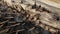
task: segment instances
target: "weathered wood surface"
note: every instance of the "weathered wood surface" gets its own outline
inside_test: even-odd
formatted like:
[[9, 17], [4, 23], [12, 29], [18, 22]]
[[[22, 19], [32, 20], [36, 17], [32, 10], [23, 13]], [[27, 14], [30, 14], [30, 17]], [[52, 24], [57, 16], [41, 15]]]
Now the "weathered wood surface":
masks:
[[[40, 20], [42, 23], [54, 27], [54, 28], [57, 28], [60, 29], [60, 9], [52, 6], [50, 6], [37, 0], [37, 1], [34, 0], [23, 0], [21, 1], [21, 0], [17, 0], [17, 1], [16, 0], [12, 0], [12, 1], [9, 0], [9, 1], [8, 0], [5, 0], [7, 2], [7, 4], [12, 6], [12, 5], [20, 5], [17, 7], [22, 6], [24, 10], [28, 10], [34, 14], [41, 14], [40, 18], [42, 19]], [[37, 5], [41, 5], [42, 7], [44, 7], [51, 12], [51, 14], [48, 13], [45, 13], [45, 12], [39, 12], [39, 11], [36, 11], [36, 9], [31, 9], [32, 5], [34, 5], [35, 1]], [[28, 6], [28, 4], [31, 4]], [[59, 19], [58, 21], [56, 19]], [[12, 1], [14, 1], [13, 3]], [[57, 14], [56, 16], [55, 14]], [[55, 19], [54, 17], [56, 17]], [[23, 3], [20, 3], [23, 2]], [[50, 17], [52, 17], [50, 18]], [[52, 19], [50, 20], [50, 19]], [[11, 2], [11, 3], [10, 2]], [[54, 15], [55, 15], [55, 16]]]

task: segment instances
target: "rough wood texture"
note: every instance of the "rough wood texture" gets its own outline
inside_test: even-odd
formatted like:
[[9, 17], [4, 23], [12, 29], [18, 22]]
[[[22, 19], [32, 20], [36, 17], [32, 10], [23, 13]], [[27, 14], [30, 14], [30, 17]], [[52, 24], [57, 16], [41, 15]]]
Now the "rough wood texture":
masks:
[[[34, 3], [35, 2], [35, 0], [33, 1], [33, 0], [28, 1], [28, 0], [24, 0], [25, 2], [22, 1], [21, 0], [18, 0], [16, 1], [16, 0], [12, 0], [12, 1], [11, 0], [9, 0], [9, 2], [8, 2], [8, 0], [6, 0], [7, 3], [9, 3], [8, 5], [10, 4], [11, 1], [12, 5], [19, 5], [17, 6], [19, 8], [19, 6], [22, 6], [24, 10], [29, 10], [31, 12], [35, 14], [39, 14], [40, 13], [42, 15], [42, 18], [40, 19], [47, 21], [48, 23], [44, 22], [46, 24], [54, 27], [53, 27], [58, 28], [60, 29], [59, 27], [60, 27], [60, 21], [57, 21], [53, 19], [59, 19], [60, 18], [60, 16], [58, 15], [58, 13], [55, 12], [56, 14], [55, 14], [52, 12], [52, 13], [40, 12], [40, 11], [36, 11], [36, 8], [39, 8], [40, 9], [38, 6], [37, 6], [35, 9], [31, 9], [32, 5], [30, 3]], [[31, 5], [28, 6], [27, 2]], [[21, 3], [19, 3], [20, 1], [23, 2], [22, 4]], [[12, 1], [14, 1], [15, 3], [13, 4]], [[55, 16], [56, 18], [54, 18]], [[51, 19], [50, 21], [49, 19]], [[45, 16], [47, 16], [45, 17]], [[31, 2], [32, 1], [32, 2]], [[25, 3], [25, 4], [24, 4]], [[43, 9], [44, 10], [44, 9]], [[57, 14], [57, 15], [56, 14]], [[58, 17], [59, 17], [59, 18]], [[48, 20], [48, 21], [47, 20]], [[51, 23], [50, 23], [51, 22]], [[49, 23], [49, 24], [48, 23]], [[51, 25], [50, 24], [51, 24]]]
[[[19, 32], [20, 34], [27, 34], [28, 33], [28, 34], [40, 34], [39, 32], [43, 32], [41, 34], [60, 34], [56, 32], [60, 31], [60, 14], [59, 14], [59, 11], [57, 12], [56, 11], [54, 12], [54, 10], [50, 11], [50, 8], [49, 9], [46, 9], [46, 7], [42, 7], [42, 4], [38, 5], [37, 3], [35, 4], [35, 0], [34, 1], [30, 0], [30, 1], [29, 0], [26, 0], [26, 1], [21, 1], [19, 0], [19, 1], [14, 0], [14, 1], [12, 0], [12, 2], [10, 1], [8, 2], [8, 0], [5, 0], [4, 2], [0, 3], [1, 6], [0, 6], [0, 23], [1, 24], [0, 27], [1, 27], [1, 32], [0, 33], [3, 33], [4, 32], [8, 34], [12, 34], [12, 33], [18, 34]], [[34, 3], [32, 4], [31, 1]], [[11, 4], [9, 2], [11, 2]], [[7, 5], [9, 5], [7, 6]], [[39, 27], [37, 28], [37, 27]], [[40, 27], [42, 27], [40, 28]], [[20, 28], [22, 28], [20, 29]], [[43, 30], [41, 31], [41, 30]], [[23, 33], [23, 32], [25, 32]], [[28, 1], [29, 1], [29, 2]], [[45, 5], [46, 6], [46, 5]], [[48, 6], [47, 6], [48, 7]], [[37, 29], [37, 30], [36, 29]], [[36, 30], [36, 31], [35, 30]], [[6, 31], [6, 32], [5, 32]], [[25, 31], [26, 31], [26, 32]], [[51, 33], [50, 33], [51, 32]]]

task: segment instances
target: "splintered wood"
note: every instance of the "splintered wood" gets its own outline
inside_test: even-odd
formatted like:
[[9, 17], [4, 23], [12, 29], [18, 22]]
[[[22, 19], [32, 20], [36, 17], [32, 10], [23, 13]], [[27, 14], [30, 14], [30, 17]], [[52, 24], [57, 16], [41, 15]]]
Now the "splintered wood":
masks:
[[[59, 33], [60, 29], [60, 17], [57, 13], [53, 12], [52, 12], [48, 10], [43, 7], [42, 8], [40, 4], [39, 6], [35, 4], [31, 5], [32, 4], [25, 4], [27, 3], [23, 4], [25, 3], [20, 3], [20, 4], [16, 2], [17, 3], [12, 3], [12, 5], [8, 6], [9, 4], [8, 5], [4, 4], [8, 2], [3, 2], [3, 0], [1, 4], [0, 2], [0, 34], [59, 34], [60, 32]], [[9, 0], [7, 0], [5, 0], [7, 1]], [[15, 2], [14, 0], [13, 2]], [[9, 2], [10, 2], [11, 1], [9, 1]], [[22, 2], [22, 1], [21, 0], [21, 2]]]

